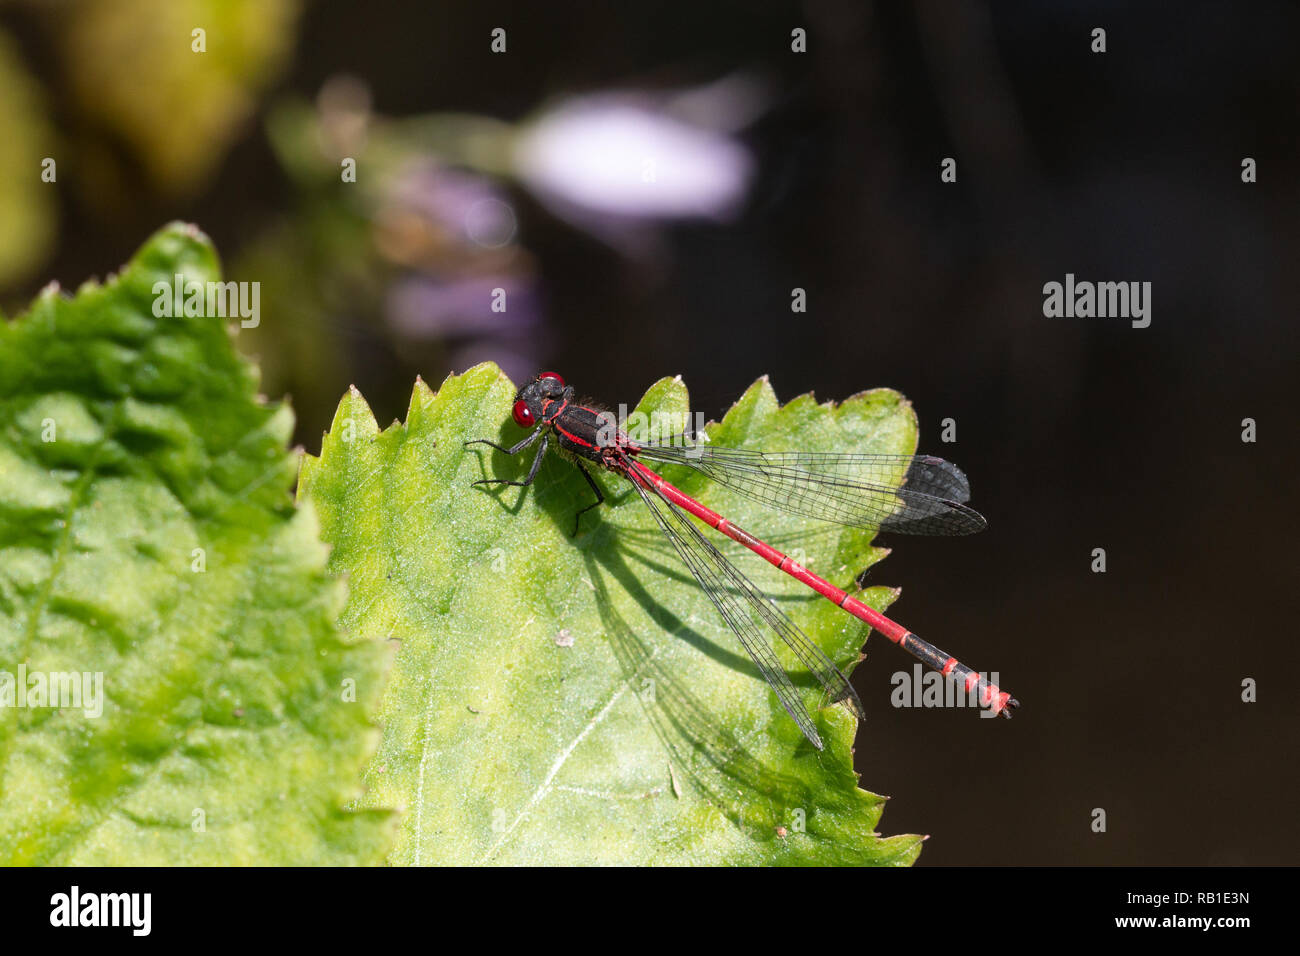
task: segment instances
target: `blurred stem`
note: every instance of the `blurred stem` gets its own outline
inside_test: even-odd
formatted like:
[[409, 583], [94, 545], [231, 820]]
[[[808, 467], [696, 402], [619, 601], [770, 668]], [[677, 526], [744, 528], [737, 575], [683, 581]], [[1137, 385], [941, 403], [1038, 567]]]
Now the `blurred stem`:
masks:
[[516, 125], [500, 120], [466, 113], [434, 113], [408, 119], [386, 121], [383, 139], [386, 147], [402, 152], [433, 153], [449, 164], [461, 166], [503, 178], [514, 178], [513, 156], [517, 133]]

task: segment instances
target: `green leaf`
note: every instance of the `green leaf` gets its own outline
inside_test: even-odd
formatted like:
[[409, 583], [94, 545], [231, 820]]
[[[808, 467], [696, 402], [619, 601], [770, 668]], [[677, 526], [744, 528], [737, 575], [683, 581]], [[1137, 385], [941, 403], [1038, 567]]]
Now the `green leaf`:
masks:
[[[73, 299], [47, 288], [24, 317], [0, 327], [0, 703], [9, 700], [0, 710], [0, 864], [270, 864], [353, 863], [381, 861], [392, 841], [392, 813], [344, 809], [360, 792], [360, 773], [379, 736], [367, 716], [377, 702], [387, 658], [381, 646], [341, 636], [335, 621], [344, 600], [343, 585], [329, 576], [314, 513], [291, 502], [295, 460], [286, 448], [293, 415], [257, 400], [255, 369], [235, 354], [224, 319], [201, 316], [155, 317], [154, 284], [218, 280], [216, 256], [207, 238], [192, 227], [172, 225], [151, 239], [116, 280], [83, 286]], [[102, 674], [102, 714], [87, 696], [76, 706], [23, 706], [16, 683], [20, 668], [32, 675], [91, 674], [79, 688], [92, 692]]]
[[[342, 620], [354, 633], [401, 642], [381, 711], [383, 742], [367, 773], [363, 806], [402, 805], [405, 812], [392, 862], [402, 864], [508, 863], [513, 864], [909, 864], [919, 853], [920, 837], [875, 834], [884, 799], [857, 788], [850, 750], [856, 722], [839, 707], [815, 713], [826, 751], [808, 744], [658, 531], [642, 502], [616, 475], [598, 475], [609, 499], [572, 539], [574, 513], [593, 498], [573, 466], [553, 455], [529, 489], [469, 487], [478, 477], [522, 478], [529, 463], [463, 441], [480, 436], [511, 444], [525, 433], [508, 420], [516, 387], [493, 365], [483, 365], [446, 381], [435, 395], [417, 380], [406, 422], [380, 431], [362, 396], [353, 389], [341, 403], [319, 459], [304, 457], [299, 492], [316, 502], [333, 570], [348, 573], [351, 593]], [[763, 379], [709, 432], [712, 442], [770, 449], [841, 449], [910, 454], [917, 439], [914, 416], [902, 396], [887, 390], [864, 393], [835, 408], [804, 395], [782, 408]], [[780, 515], [679, 471], [665, 470], [671, 481], [781, 547], [804, 546], [806, 563], [842, 585], [886, 552], [870, 547], [871, 534]], [[745, 551], [734, 560], [843, 667], [855, 663], [865, 630], [846, 614]], [[646, 393], [639, 410], [686, 411], [688, 395], [680, 381], [663, 380]], [[882, 608], [895, 592], [876, 587], [864, 599]], [[810, 675], [791, 667], [792, 678], [815, 699]]]

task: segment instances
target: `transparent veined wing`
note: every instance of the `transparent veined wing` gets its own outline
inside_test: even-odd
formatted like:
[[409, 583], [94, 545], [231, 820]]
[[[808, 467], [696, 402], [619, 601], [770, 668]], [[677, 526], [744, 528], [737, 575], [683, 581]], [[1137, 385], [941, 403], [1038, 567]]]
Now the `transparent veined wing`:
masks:
[[687, 515], [654, 488], [633, 480], [633, 484], [682, 560], [740, 642], [781, 703], [809, 741], [820, 750], [824, 746], [812, 719], [774, 650], [770, 635], [775, 634], [816, 678], [825, 691], [822, 703], [840, 703], [860, 720], [865, 720], [864, 708], [849, 681], [828, 656], [754, 586], [705, 536]]
[[971, 493], [966, 476], [953, 464], [937, 457], [801, 452], [770, 452], [706, 445], [664, 445], [632, 443], [631, 450], [637, 458], [688, 466], [714, 481], [763, 504], [790, 513], [856, 527], [879, 527], [881, 531], [933, 535], [965, 535], [983, 530], [988, 525], [982, 515], [966, 505]]

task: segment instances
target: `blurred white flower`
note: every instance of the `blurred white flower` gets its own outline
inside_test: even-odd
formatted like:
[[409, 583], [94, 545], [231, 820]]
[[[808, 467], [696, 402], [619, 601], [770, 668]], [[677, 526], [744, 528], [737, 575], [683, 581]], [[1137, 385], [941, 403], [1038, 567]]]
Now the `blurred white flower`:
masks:
[[[751, 104], [727, 101], [736, 98], [734, 87], [705, 87], [690, 99], [662, 100], [634, 94], [603, 94], [571, 98], [548, 110], [523, 130], [516, 144], [515, 163], [519, 177], [551, 211], [589, 230], [602, 219], [629, 220], [732, 219], [739, 213], [754, 174], [754, 160], [747, 149], [725, 131], [735, 127], [735, 113], [748, 110]], [[678, 117], [689, 111], [672, 109], [682, 102], [691, 102], [690, 121]]]

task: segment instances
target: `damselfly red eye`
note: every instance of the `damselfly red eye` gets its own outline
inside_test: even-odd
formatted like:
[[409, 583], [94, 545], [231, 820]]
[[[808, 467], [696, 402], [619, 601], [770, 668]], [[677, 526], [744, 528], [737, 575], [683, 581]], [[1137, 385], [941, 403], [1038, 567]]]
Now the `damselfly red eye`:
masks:
[[542, 379], [555, 379], [562, 388], [565, 384], [564, 378], [557, 373], [548, 371], [540, 374], [537, 378]]
[[535, 423], [534, 415], [527, 402], [521, 399], [515, 402], [513, 409], [513, 418], [521, 427], [532, 427]]

